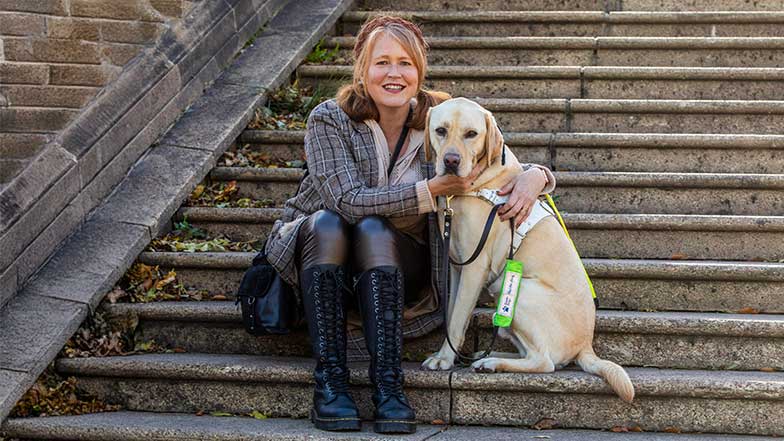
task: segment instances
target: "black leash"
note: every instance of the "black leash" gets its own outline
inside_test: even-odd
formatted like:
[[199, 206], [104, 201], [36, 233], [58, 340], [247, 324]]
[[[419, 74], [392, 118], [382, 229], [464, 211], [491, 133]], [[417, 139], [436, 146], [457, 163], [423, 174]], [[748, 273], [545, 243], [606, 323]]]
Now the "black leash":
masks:
[[[449, 312], [450, 274], [450, 262], [455, 265], [462, 266], [469, 264], [477, 258], [484, 246], [498, 210], [503, 204], [494, 205], [489, 215], [479, 242], [471, 257], [464, 262], [460, 263], [454, 261], [449, 257], [451, 233], [451, 221], [454, 211], [449, 204], [451, 197], [446, 195], [446, 207], [444, 211], [444, 225], [443, 242], [444, 246], [443, 273], [445, 276], [445, 289], [442, 295], [442, 305], [444, 305], [444, 321], [446, 340], [450, 348], [456, 355], [459, 361], [464, 362], [474, 362], [485, 358], [491, 353], [495, 343], [499, 328], [494, 326], [493, 333], [489, 348], [480, 357], [473, 357], [464, 355], [455, 348], [449, 337], [448, 316]], [[513, 240], [515, 232], [514, 219], [509, 219], [512, 237], [510, 239], [510, 246], [508, 258], [512, 260], [514, 252], [513, 245]]]

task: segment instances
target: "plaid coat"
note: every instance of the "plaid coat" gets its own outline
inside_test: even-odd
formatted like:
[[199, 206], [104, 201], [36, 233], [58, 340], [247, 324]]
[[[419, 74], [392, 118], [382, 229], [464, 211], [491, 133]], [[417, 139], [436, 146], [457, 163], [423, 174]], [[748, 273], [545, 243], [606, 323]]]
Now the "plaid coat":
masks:
[[[364, 123], [352, 121], [333, 99], [316, 106], [308, 118], [305, 147], [309, 171], [297, 194], [285, 202], [283, 217], [274, 223], [265, 249], [268, 260], [286, 282], [298, 291], [298, 272], [295, 251], [299, 227], [309, 215], [321, 209], [329, 209], [338, 213], [351, 224], [370, 214], [391, 217], [421, 214], [422, 186], [415, 183], [378, 187], [379, 165], [371, 129]], [[432, 212], [427, 215], [431, 269], [431, 287], [435, 296], [443, 290], [446, 279], [443, 273], [441, 261], [443, 253], [436, 213]], [[440, 326], [443, 320], [442, 304], [438, 310], [403, 322], [403, 337], [408, 338], [421, 336]], [[365, 358], [367, 354], [361, 333], [350, 333], [348, 341], [351, 360]], [[434, 177], [434, 166], [424, 160], [424, 149], [420, 149], [419, 156], [423, 176]], [[555, 184], [552, 174], [546, 169], [550, 183]]]

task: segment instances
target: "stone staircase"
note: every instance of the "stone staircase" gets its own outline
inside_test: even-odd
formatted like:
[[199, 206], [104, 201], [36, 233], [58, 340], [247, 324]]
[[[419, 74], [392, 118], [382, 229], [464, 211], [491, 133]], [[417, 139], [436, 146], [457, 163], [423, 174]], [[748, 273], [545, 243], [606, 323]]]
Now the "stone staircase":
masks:
[[[626, 405], [599, 378], [569, 368], [552, 374], [477, 374], [461, 368], [450, 372], [421, 372], [417, 364], [441, 345], [442, 332], [405, 342], [407, 391], [422, 423], [416, 439], [473, 439], [490, 436], [500, 439], [757, 439], [749, 435], [784, 435], [784, 240], [784, 137], [780, 134], [784, 109], [784, 26], [784, 4], [777, 1], [721, 0], [484, 0], [460, 1], [366, 0], [345, 15], [325, 47], [351, 48], [357, 27], [375, 10], [396, 8], [394, 13], [420, 21], [433, 46], [428, 86], [475, 99], [493, 111], [518, 159], [549, 165], [556, 173], [558, 203], [600, 298], [595, 341], [597, 354], [625, 365], [638, 392], [633, 404]], [[312, 395], [312, 365], [305, 330], [286, 337], [252, 337], [245, 333], [233, 301], [206, 301], [104, 305], [111, 316], [138, 319], [135, 338], [178, 349], [177, 353], [57, 360], [58, 372], [78, 378], [80, 387], [127, 410], [116, 414], [9, 420], [3, 428], [9, 436], [25, 439], [371, 439], [373, 434], [326, 434], [311, 429], [305, 419]], [[192, 253], [142, 252], [138, 262], [174, 269], [184, 285], [231, 296], [255, 253]], [[281, 208], [227, 208], [182, 206], [173, 218], [241, 242], [263, 237], [281, 213]], [[278, 207], [296, 191], [300, 169], [218, 167], [210, 172], [210, 183], [236, 182], [241, 197], [272, 201]], [[280, 159], [301, 159], [304, 132], [245, 130], [236, 141]], [[302, 65], [298, 70], [299, 83], [330, 87], [351, 74], [349, 65]], [[475, 347], [486, 348], [491, 334], [490, 309], [477, 308], [467, 341]], [[367, 372], [361, 363], [353, 369], [352, 382], [365, 417], [372, 413]], [[273, 418], [263, 421], [184, 415], [215, 412], [246, 414], [255, 410]], [[551, 419], [565, 431], [534, 432], [500, 426], [531, 426]], [[608, 433], [610, 428], [658, 433]]]

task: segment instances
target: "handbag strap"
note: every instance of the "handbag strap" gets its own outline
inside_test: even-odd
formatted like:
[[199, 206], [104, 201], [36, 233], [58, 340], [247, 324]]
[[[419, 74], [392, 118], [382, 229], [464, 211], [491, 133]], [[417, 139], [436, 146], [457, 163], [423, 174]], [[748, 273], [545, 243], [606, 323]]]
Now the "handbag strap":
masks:
[[400, 152], [409, 132], [408, 122], [412, 114], [412, 110], [413, 109], [409, 108], [409, 112], [400, 135], [397, 142], [395, 149], [391, 157], [387, 172], [387, 176], [390, 176], [399, 156]]

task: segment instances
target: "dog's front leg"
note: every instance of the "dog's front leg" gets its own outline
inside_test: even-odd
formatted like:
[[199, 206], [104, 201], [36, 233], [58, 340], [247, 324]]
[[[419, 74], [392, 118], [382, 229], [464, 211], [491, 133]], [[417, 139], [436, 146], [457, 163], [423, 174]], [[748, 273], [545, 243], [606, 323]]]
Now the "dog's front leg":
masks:
[[[453, 367], [457, 356], [450, 346], [450, 342], [458, 351], [464, 340], [465, 334], [478, 299], [483, 282], [487, 277], [487, 263], [478, 261], [483, 259], [477, 261], [468, 266], [463, 268], [456, 280], [452, 280], [452, 290], [449, 308], [450, 313], [447, 331], [449, 338], [449, 342], [445, 339], [440, 350], [425, 360], [422, 365], [424, 369], [433, 370], [448, 370]], [[456, 272], [453, 267], [452, 272]]]

